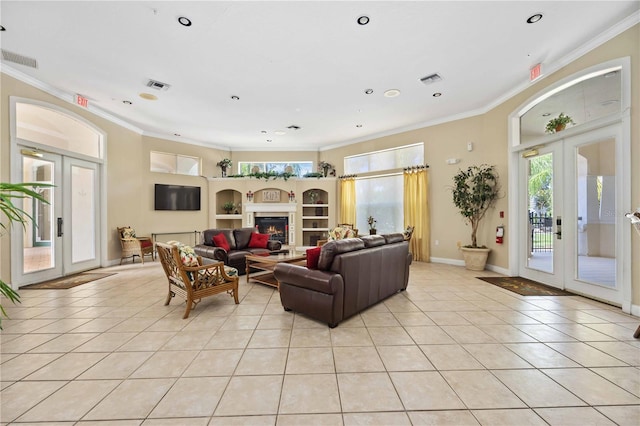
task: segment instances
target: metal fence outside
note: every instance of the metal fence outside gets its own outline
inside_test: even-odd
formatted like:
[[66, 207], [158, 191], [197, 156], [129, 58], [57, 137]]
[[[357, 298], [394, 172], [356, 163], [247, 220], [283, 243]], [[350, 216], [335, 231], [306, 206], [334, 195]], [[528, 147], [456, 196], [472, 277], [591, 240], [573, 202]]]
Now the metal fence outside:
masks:
[[533, 212], [529, 212], [529, 218], [531, 233], [531, 244], [532, 252], [553, 252], [553, 217], [549, 214], [540, 214]]

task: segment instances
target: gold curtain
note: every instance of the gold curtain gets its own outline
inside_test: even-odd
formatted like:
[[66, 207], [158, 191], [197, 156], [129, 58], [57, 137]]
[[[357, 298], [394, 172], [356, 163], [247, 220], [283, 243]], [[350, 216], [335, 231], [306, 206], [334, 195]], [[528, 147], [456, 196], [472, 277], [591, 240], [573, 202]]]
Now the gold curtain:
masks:
[[410, 250], [413, 255], [413, 260], [428, 262], [430, 261], [430, 224], [428, 200], [428, 170], [424, 167], [405, 169], [404, 176], [404, 227], [414, 226], [414, 231], [410, 243]]
[[340, 219], [339, 223], [346, 223], [355, 225], [356, 221], [356, 200], [355, 177], [344, 177], [340, 179]]

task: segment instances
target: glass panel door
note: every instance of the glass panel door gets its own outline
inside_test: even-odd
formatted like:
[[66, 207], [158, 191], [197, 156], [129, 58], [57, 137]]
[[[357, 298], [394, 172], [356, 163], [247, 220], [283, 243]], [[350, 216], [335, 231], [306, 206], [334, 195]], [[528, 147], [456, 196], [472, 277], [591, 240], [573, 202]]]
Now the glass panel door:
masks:
[[64, 232], [65, 262], [65, 274], [100, 267], [99, 254], [99, 233], [98, 182], [98, 164], [71, 158], [64, 157], [65, 215]]
[[562, 288], [562, 251], [560, 247], [562, 243], [562, 185], [557, 185], [557, 181], [562, 182], [562, 178], [556, 179], [558, 168], [560, 167], [562, 154], [557, 146], [537, 149], [524, 152], [521, 158], [520, 168], [521, 172], [520, 183], [522, 189], [519, 202], [522, 207], [521, 211], [526, 213], [520, 216], [520, 255], [522, 260], [519, 275], [534, 280]]
[[619, 144], [620, 137], [618, 126], [612, 126], [566, 139], [565, 146], [567, 181], [565, 185], [567, 197], [567, 213], [575, 217], [576, 221], [567, 231], [566, 258], [571, 260], [566, 266], [565, 279], [566, 289], [617, 304], [621, 303], [622, 299], [620, 288], [622, 264], [617, 260], [621, 258], [619, 244], [622, 239], [621, 230], [628, 231], [628, 224], [622, 223], [624, 210], [621, 205], [619, 194], [620, 171], [619, 162], [620, 151]]
[[45, 183], [54, 185], [54, 187], [37, 189], [49, 204], [29, 198], [23, 198], [21, 207], [31, 219], [27, 218], [28, 222], [24, 228], [14, 227], [22, 230], [22, 249], [20, 253], [16, 253], [20, 261], [20, 275], [26, 277], [26, 281], [33, 282], [46, 280], [61, 275], [62, 266], [57, 255], [61, 247], [56, 238], [57, 234], [56, 224], [61, 212], [61, 198], [59, 189], [61, 178], [61, 161], [59, 156], [48, 154], [33, 155], [26, 150], [21, 157], [22, 172], [21, 177], [23, 182]]

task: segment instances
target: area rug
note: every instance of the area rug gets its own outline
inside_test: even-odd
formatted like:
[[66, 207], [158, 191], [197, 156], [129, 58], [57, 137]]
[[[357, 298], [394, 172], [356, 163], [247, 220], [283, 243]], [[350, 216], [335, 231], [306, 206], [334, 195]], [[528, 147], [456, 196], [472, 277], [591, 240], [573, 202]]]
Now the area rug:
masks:
[[476, 277], [476, 278], [524, 296], [570, 296], [574, 294], [528, 279], [515, 276], [517, 277]]
[[74, 275], [68, 276], [48, 281], [24, 286], [20, 289], [68, 289], [80, 285], [95, 281], [116, 274], [114, 273], [82, 273]]

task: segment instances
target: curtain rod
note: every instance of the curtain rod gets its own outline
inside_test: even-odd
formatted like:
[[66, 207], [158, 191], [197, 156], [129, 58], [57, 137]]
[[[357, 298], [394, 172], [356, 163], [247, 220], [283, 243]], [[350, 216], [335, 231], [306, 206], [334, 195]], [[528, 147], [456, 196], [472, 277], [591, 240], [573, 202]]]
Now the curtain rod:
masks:
[[342, 175], [338, 177], [341, 179], [356, 178], [357, 176], [357, 174], [351, 174], [349, 175]]
[[404, 171], [411, 171], [415, 170], [428, 169], [429, 167], [429, 165], [428, 164], [424, 164], [422, 165], [412, 166], [404, 168]]

